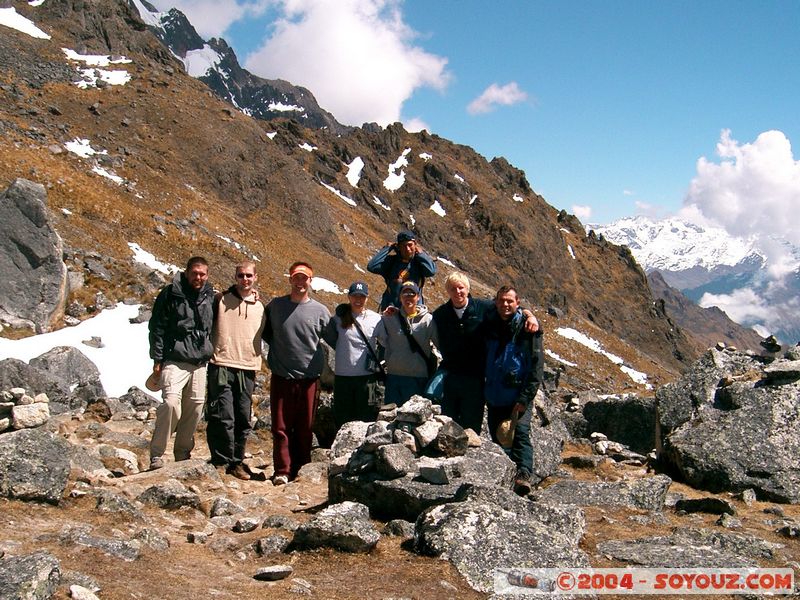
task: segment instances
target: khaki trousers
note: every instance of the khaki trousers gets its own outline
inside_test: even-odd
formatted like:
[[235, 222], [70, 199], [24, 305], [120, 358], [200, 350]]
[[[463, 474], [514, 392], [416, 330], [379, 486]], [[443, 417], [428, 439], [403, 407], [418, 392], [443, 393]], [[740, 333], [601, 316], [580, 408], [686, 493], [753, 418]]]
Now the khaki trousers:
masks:
[[156, 421], [150, 448], [150, 458], [161, 457], [164, 453], [171, 434], [176, 433], [173, 451], [175, 461], [188, 459], [194, 446], [194, 434], [202, 413], [205, 398], [206, 384], [206, 365], [199, 366], [187, 363], [167, 362], [162, 366], [161, 381], [163, 402], [156, 410]]

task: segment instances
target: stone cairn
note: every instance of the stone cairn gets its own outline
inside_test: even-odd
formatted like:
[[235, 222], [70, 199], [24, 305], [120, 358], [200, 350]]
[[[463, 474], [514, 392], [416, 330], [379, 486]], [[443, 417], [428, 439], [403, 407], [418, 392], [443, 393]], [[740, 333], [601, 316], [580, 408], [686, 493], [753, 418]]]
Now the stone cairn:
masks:
[[44, 392], [31, 397], [24, 388], [18, 387], [0, 391], [0, 433], [9, 430], [18, 430], [38, 427], [46, 423], [50, 417], [49, 398]]

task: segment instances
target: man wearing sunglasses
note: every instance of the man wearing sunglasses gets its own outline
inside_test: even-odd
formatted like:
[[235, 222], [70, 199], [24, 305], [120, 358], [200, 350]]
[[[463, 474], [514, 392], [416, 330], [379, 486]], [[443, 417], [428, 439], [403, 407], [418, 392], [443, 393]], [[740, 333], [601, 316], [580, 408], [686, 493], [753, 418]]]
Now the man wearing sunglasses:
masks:
[[253, 391], [256, 373], [261, 369], [261, 337], [265, 322], [265, 310], [254, 287], [257, 280], [256, 267], [253, 262], [245, 261], [235, 267], [235, 283], [216, 298], [212, 334], [214, 352], [208, 367], [208, 399], [206, 404], [207, 440], [211, 455], [211, 463], [217, 466], [225, 466], [227, 473], [244, 480], [251, 480], [251, 473], [243, 462], [247, 437], [251, 430], [250, 423]]

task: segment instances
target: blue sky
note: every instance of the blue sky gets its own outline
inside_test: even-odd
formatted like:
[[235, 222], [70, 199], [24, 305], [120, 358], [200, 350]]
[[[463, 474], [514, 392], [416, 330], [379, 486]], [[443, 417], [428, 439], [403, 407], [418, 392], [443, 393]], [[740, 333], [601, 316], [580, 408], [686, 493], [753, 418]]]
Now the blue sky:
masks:
[[[489, 159], [501, 155], [525, 172], [532, 187], [552, 205], [576, 213], [584, 223], [602, 223], [637, 214], [663, 216], [691, 206], [711, 220], [735, 221], [760, 208], [761, 196], [779, 197], [781, 205], [767, 204], [764, 210], [800, 209], [800, 167], [789, 144], [800, 139], [800, 69], [795, 68], [800, 51], [800, 1], [551, 1], [405, 0], [158, 0], [153, 3], [160, 9], [175, 5], [185, 12], [203, 37], [223, 36], [236, 51], [241, 63], [259, 76], [284, 79], [308, 87], [341, 122], [352, 124], [401, 121], [411, 130], [423, 126], [435, 134], [472, 147]], [[727, 214], [722, 197], [740, 197], [739, 213]], [[475, 103], [493, 85], [495, 102]], [[710, 166], [703, 175], [697, 168], [702, 156]], [[758, 136], [769, 131], [781, 132], [763, 139]], [[727, 156], [718, 156], [718, 143]]]

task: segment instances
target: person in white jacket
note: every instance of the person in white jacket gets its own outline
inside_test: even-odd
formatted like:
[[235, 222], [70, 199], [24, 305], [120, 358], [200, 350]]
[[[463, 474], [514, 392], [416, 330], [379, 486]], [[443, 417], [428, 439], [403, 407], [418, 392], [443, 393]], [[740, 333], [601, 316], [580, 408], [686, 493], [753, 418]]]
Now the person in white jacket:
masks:
[[378, 380], [377, 363], [377, 347], [374, 332], [381, 319], [379, 314], [365, 307], [369, 295], [368, 285], [362, 281], [356, 281], [351, 284], [348, 291], [348, 303], [339, 304], [325, 329], [322, 337], [335, 351], [335, 375], [333, 399], [333, 412], [337, 430], [345, 423], [351, 421], [374, 421], [377, 416], [379, 404], [376, 388]]
[[385, 403], [400, 406], [414, 395], [422, 395], [429, 379], [435, 369], [436, 358], [433, 353], [432, 346], [436, 335], [435, 324], [426, 306], [418, 303], [420, 290], [414, 282], [406, 282], [401, 285], [399, 295], [401, 307], [390, 314], [384, 314], [375, 332], [377, 340], [385, 349], [386, 370], [387, 374]]

